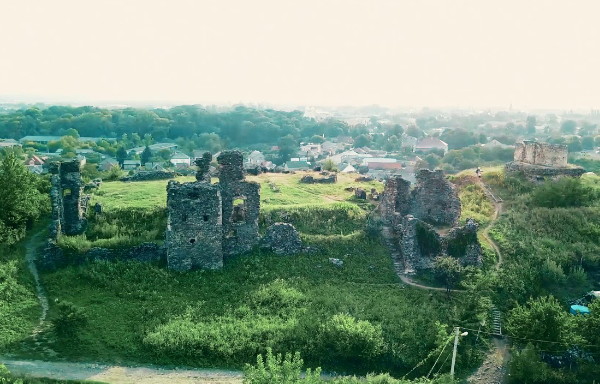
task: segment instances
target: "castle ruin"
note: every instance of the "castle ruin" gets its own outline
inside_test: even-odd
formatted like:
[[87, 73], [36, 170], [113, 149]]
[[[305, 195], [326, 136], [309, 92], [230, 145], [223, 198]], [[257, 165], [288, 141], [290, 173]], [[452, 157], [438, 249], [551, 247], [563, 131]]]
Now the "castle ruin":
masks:
[[525, 141], [516, 144], [514, 155], [514, 161], [535, 165], [560, 168], [567, 167], [567, 159], [568, 151], [566, 145], [556, 145], [531, 141]]
[[79, 160], [75, 159], [70, 161], [58, 162], [50, 163], [51, 183], [52, 223], [50, 229], [50, 237], [55, 240], [60, 234], [71, 235], [77, 235], [83, 233], [86, 225], [85, 212], [87, 200], [84, 197], [83, 190], [84, 184], [81, 177]]
[[568, 164], [568, 149], [566, 145], [559, 145], [529, 141], [525, 141], [516, 144], [514, 155], [514, 161], [507, 163], [505, 166], [506, 171], [510, 173], [519, 172], [532, 179], [543, 179], [544, 177], [567, 176], [579, 177], [586, 171], [582, 168]]
[[166, 236], [168, 268], [182, 271], [199, 268], [217, 269], [222, 267], [224, 258], [246, 252], [252, 249], [259, 242], [258, 227], [258, 219], [260, 207], [260, 187], [258, 183], [246, 181], [244, 175], [242, 154], [238, 151], [223, 151], [217, 159], [219, 166], [219, 183], [212, 185], [208, 173], [211, 156], [208, 152], [195, 163], [198, 167], [197, 181], [190, 183], [169, 182], [167, 189], [168, 222]]
[[[411, 190], [411, 183], [400, 176], [393, 176], [387, 180], [380, 205], [378, 210], [384, 226], [384, 232], [388, 237], [388, 243], [392, 248], [392, 253], [402, 257], [395, 262], [402, 265], [404, 273], [413, 273], [417, 270], [432, 268], [436, 256], [451, 256], [456, 258], [464, 265], [481, 265], [482, 248], [477, 238], [478, 223], [469, 219], [463, 227], [455, 227], [461, 212], [461, 204], [453, 184], [448, 181], [441, 170], [431, 171], [424, 168], [418, 172], [416, 186]], [[453, 226], [446, 233], [435, 226]]]

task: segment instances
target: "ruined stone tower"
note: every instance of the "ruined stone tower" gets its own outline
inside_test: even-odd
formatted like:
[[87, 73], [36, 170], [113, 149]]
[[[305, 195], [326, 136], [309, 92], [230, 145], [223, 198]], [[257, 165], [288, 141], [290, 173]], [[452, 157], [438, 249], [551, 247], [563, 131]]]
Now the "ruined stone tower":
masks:
[[224, 257], [243, 253], [252, 249], [258, 242], [258, 220], [260, 205], [260, 184], [244, 181], [243, 157], [240, 151], [225, 151], [218, 157], [219, 169], [219, 184], [211, 184], [208, 172], [211, 156], [206, 152], [198, 162], [197, 182], [188, 183], [169, 182], [167, 189], [168, 224], [166, 236], [167, 256], [169, 269], [186, 270], [200, 268], [217, 269], [222, 267]]
[[260, 184], [253, 182], [244, 181], [243, 158], [242, 153], [238, 151], [225, 151], [218, 156], [217, 160], [219, 164], [219, 185], [221, 190], [223, 223], [223, 251], [226, 256], [233, 255], [249, 251], [258, 243], [258, 222], [260, 206]]
[[223, 267], [221, 198], [219, 188], [209, 183], [198, 182], [181, 184], [175, 181], [169, 181], [167, 188], [167, 208], [169, 213], [168, 218], [166, 236], [168, 265], [170, 269], [179, 270], [188, 270], [196, 268], [217, 269]]
[[85, 230], [86, 220], [84, 216], [85, 204], [85, 200], [83, 197], [83, 184], [80, 172], [80, 161], [76, 159], [75, 160], [51, 163], [50, 168], [52, 189], [51, 190], [52, 212], [52, 221], [50, 237], [55, 238], [61, 233], [68, 235], [74, 235], [81, 234]]

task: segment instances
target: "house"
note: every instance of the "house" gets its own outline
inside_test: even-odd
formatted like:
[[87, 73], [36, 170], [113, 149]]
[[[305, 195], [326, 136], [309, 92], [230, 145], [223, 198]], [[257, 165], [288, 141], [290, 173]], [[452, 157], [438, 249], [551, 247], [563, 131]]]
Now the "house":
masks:
[[[148, 146], [150, 150], [154, 153], [164, 150], [175, 151], [178, 147], [178, 145], [174, 143], [156, 143]], [[129, 150], [128, 153], [129, 153], [133, 152], [138, 155], [140, 154], [145, 150], [146, 146], [138, 146], [140, 147], [135, 147]]]
[[123, 163], [123, 169], [126, 170], [131, 170], [139, 168], [141, 165], [140, 160], [125, 160]]
[[304, 144], [300, 146], [300, 149], [298, 153], [303, 156], [310, 157], [317, 157], [321, 155], [322, 151], [321, 144], [317, 144], [307, 143], [309, 144]]
[[105, 158], [107, 159], [102, 160], [99, 164], [99, 170], [103, 171], [107, 171], [114, 167], [119, 165], [116, 159], [109, 157]]
[[358, 153], [354, 150], [349, 150], [329, 157], [333, 162], [333, 163], [337, 165], [341, 163], [352, 163], [357, 165], [362, 163], [365, 158], [373, 157], [372, 155], [364, 153]]
[[43, 165], [44, 167], [45, 162], [42, 158], [36, 155], [31, 155], [25, 163], [26, 168], [31, 172], [36, 174], [40, 174], [44, 172]]
[[448, 144], [436, 137], [427, 137], [418, 141], [415, 146], [413, 151], [428, 152], [434, 150], [442, 150], [444, 154], [448, 151]]
[[514, 148], [514, 145], [507, 145], [502, 143], [495, 139], [483, 145], [486, 148], [504, 148], [502, 149], [509, 148]]
[[289, 171], [291, 171], [310, 170], [311, 168], [310, 164], [305, 160], [290, 160], [284, 164], [284, 170]]
[[335, 153], [339, 150], [343, 150], [344, 146], [337, 143], [335, 143], [331, 141], [326, 141], [321, 144], [321, 147], [322, 153], [325, 153], [329, 155], [333, 155]]
[[178, 167], [189, 167], [191, 164], [191, 157], [181, 152], [175, 152], [172, 156], [170, 160], [170, 162], [174, 165]]
[[262, 152], [255, 150], [250, 153], [245, 159], [246, 164], [249, 165], [261, 165], [264, 161], [265, 163], [265, 157], [263, 153], [262, 155]]
[[398, 170], [402, 169], [402, 164], [398, 160], [390, 158], [367, 158], [363, 160], [363, 165], [367, 167], [370, 170]]
[[401, 147], [404, 148], [410, 148], [412, 152], [413, 151], [414, 151], [415, 146], [419, 140], [415, 137], [411, 136], [404, 134], [403, 134], [401, 138]]
[[11, 139], [3, 139], [5, 140], [0, 140], [0, 148], [6, 148], [18, 146], [19, 146], [20, 148], [21, 144], [15, 140]]
[[[18, 140], [22, 143], [33, 142], [31, 143], [47, 144], [52, 141], [60, 141], [63, 136], [26, 136]], [[104, 140], [110, 141], [114, 141], [117, 139], [115, 138], [91, 137], [79, 137], [77, 140], [80, 142], [98, 142]]]

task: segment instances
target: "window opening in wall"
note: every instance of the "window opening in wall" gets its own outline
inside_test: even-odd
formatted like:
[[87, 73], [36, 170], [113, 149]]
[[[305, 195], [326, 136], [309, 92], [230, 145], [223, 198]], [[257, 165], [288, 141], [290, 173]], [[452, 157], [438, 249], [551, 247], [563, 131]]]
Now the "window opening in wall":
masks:
[[209, 220], [209, 216], [208, 215], [204, 215], [203, 217], [203, 221], [207, 222]]
[[233, 201], [233, 207], [231, 219], [232, 223], [245, 223], [246, 219], [246, 197], [236, 197]]
[[189, 240], [190, 244], [193, 244], [197, 241], [195, 240], [197, 239], [193, 238]]

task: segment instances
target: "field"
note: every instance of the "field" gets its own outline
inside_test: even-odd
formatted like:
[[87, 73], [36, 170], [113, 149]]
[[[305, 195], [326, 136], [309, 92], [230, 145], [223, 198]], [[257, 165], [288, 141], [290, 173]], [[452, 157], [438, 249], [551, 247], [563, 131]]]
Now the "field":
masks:
[[[337, 184], [299, 184], [300, 174], [269, 174], [248, 178], [262, 183], [260, 226], [282, 219], [293, 223], [314, 252], [285, 257], [258, 250], [227, 262], [223, 270], [176, 273], [155, 265], [126, 262], [111, 263], [101, 262], [65, 268], [42, 276], [51, 303], [50, 318], [56, 322], [66, 318], [81, 318], [66, 332], [48, 331], [53, 341], [49, 347], [68, 360], [146, 363], [214, 367], [241, 367], [270, 346], [277, 352], [300, 351], [308, 366], [321, 366], [326, 370], [346, 373], [389, 372], [401, 376], [417, 366], [410, 376], [422, 375], [431, 367], [455, 324], [477, 326], [488, 309], [462, 295], [420, 290], [403, 285], [395, 274], [389, 254], [378, 238], [372, 238], [364, 231], [366, 218], [373, 206], [344, 189], [353, 186], [382, 191], [381, 183], [356, 183], [353, 176], [341, 175]], [[102, 202], [106, 214], [113, 212], [164, 212], [165, 181], [141, 183], [104, 183], [91, 202]], [[476, 365], [486, 344], [485, 340], [472, 338], [461, 343], [458, 367], [462, 373]], [[475, 211], [477, 189], [463, 193], [473, 201], [465, 206]], [[330, 258], [342, 259], [343, 267], [330, 262]], [[450, 362], [446, 359], [441, 372], [446, 371]]]

